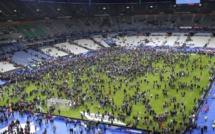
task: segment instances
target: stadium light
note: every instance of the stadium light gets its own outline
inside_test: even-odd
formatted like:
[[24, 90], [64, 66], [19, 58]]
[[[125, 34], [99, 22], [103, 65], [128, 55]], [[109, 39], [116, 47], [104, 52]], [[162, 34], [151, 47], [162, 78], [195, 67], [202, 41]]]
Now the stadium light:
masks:
[[202, 7], [202, 4], [200, 2], [199, 7]]
[[106, 10], [106, 7], [103, 7], [103, 10]]
[[150, 9], [154, 8], [153, 7], [153, 5], [150, 5]]
[[127, 5], [126, 9], [130, 9], [129, 5], [128, 7]]

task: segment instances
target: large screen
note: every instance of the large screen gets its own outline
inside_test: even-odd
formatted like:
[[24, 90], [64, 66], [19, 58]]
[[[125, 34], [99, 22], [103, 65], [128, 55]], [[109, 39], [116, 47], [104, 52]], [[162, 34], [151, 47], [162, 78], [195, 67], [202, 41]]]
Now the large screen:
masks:
[[176, 4], [199, 4], [200, 2], [200, 0], [176, 0]]

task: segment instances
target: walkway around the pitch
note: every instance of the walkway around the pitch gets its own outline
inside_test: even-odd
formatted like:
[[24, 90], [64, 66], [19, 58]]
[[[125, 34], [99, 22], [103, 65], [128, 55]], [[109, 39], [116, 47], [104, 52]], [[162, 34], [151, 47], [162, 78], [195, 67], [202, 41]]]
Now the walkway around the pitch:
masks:
[[[97, 122], [92, 122], [92, 125], [90, 131], [86, 131], [85, 124], [89, 123], [89, 121], [76, 119], [72, 119], [71, 122], [66, 125], [66, 118], [64, 117], [54, 116], [54, 125], [50, 125], [52, 124], [49, 122], [46, 124], [44, 119], [42, 122], [42, 126], [39, 126], [38, 122], [35, 120], [40, 116], [35, 116], [30, 119], [31, 128], [30, 126], [30, 131], [35, 134], [42, 134], [46, 128], [47, 132], [47, 134], [70, 134], [70, 129], [72, 128], [74, 132], [72, 133], [75, 134], [80, 134], [82, 131], [82, 134], [89, 134], [98, 133], [99, 130], [102, 134], [143, 134], [147, 131], [136, 129], [135, 129], [124, 127], [117, 126], [104, 124], [101, 123], [97, 124]], [[6, 130], [8, 130], [8, 126], [11, 121], [17, 119], [20, 121], [20, 127], [24, 128], [25, 124], [26, 124], [28, 112], [22, 117], [21, 116], [19, 113], [15, 112], [14, 111], [14, 116], [9, 117], [7, 122], [0, 123], [0, 134], [1, 134]], [[53, 126], [56, 126], [56, 131], [55, 133], [53, 132], [54, 128]], [[45, 116], [42, 114], [38, 114], [43, 117]], [[12, 130], [16, 131], [16, 127]], [[0, 113], [0, 117], [2, 114], [3, 113]]]
[[[215, 132], [215, 130], [213, 130], [212, 125], [214, 123], [215, 119], [215, 102], [213, 98], [212, 100], [212, 97], [215, 93], [215, 82], [213, 86], [213, 87], [207, 99], [202, 107], [198, 117], [197, 116], [197, 121], [198, 129], [195, 129], [193, 132], [193, 134], [202, 134], [202, 130], [203, 132], [203, 134], [214, 134]], [[210, 107], [208, 111], [206, 113], [205, 109], [208, 105]], [[206, 126], [207, 126], [207, 131], [204, 131], [203, 127]], [[205, 116], [209, 117], [207, 118], [209, 119], [205, 120]]]

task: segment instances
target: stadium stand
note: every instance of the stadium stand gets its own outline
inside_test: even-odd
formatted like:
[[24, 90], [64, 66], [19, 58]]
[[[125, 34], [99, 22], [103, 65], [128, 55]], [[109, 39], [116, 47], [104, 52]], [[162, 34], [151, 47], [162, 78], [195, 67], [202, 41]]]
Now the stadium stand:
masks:
[[17, 70], [21, 68], [18, 67], [15, 67], [14, 64], [11, 63], [7, 61], [4, 61], [0, 62], [0, 64], [1, 68], [0, 73], [6, 73], [12, 71], [10, 70], [14, 70], [19, 71]]
[[54, 45], [57, 46], [63, 49], [67, 49], [65, 50], [68, 51], [71, 53], [75, 54], [75, 55], [87, 53], [89, 50], [87, 50], [82, 47], [80, 47], [71, 43], [61, 43]]
[[79, 45], [83, 47], [85, 47], [89, 49], [96, 50], [99, 48], [100, 48], [100, 46], [94, 43], [92, 40], [88, 39], [80, 39], [78, 40], [74, 40], [73, 42], [78, 44]]
[[105, 39], [103, 37], [99, 36], [96, 37], [95, 35], [93, 38], [98, 44], [100, 44], [105, 47], [109, 47], [109, 45], [104, 41]]
[[40, 47], [39, 49], [46, 54], [50, 55], [52, 57], [65, 56], [69, 55], [68, 54], [60, 50], [58, 50], [58, 49], [51, 46], [42, 46], [44, 47]]
[[36, 51], [32, 49], [27, 49], [27, 52], [41, 59], [51, 60], [51, 57], [44, 54]]

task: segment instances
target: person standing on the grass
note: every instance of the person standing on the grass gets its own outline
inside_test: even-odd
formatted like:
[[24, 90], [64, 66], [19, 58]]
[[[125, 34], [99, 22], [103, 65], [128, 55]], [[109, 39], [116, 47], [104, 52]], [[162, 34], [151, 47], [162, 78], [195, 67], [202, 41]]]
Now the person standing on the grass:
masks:
[[164, 123], [161, 124], [161, 128], [163, 131], [164, 127]]
[[59, 116], [61, 112], [59, 108], [58, 111]]

